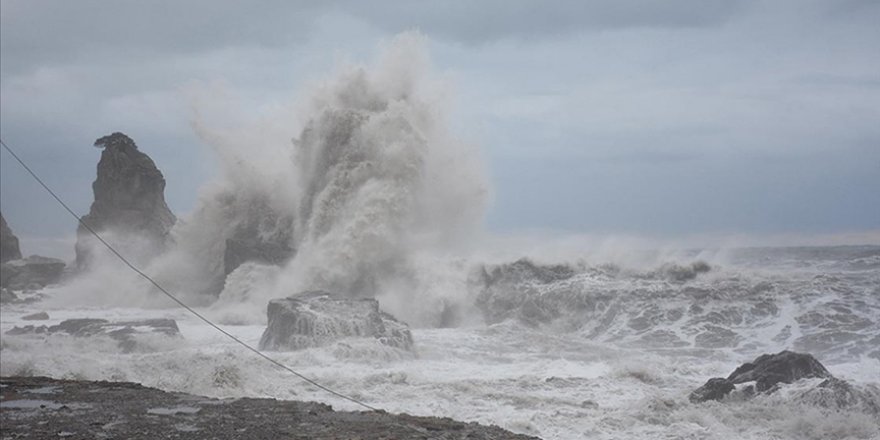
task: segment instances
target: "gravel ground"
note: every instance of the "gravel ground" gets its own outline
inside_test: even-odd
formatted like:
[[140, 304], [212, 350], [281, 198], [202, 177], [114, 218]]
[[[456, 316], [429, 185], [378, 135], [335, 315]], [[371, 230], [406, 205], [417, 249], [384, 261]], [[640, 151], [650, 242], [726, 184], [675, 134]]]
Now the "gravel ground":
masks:
[[219, 400], [179, 393], [170, 393], [132, 383], [58, 380], [44, 377], [0, 377], [0, 438], [5, 439], [217, 439], [535, 439], [527, 436], [514, 434], [497, 427], [455, 421], [447, 418], [417, 417], [404, 414], [394, 415], [382, 412], [341, 412], [321, 403], [249, 398]]

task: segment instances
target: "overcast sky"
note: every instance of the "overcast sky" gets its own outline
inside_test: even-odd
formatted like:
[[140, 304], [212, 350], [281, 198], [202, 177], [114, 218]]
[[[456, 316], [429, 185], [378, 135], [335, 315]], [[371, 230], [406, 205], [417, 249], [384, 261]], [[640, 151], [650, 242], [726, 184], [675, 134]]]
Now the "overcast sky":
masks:
[[[173, 211], [183, 215], [193, 208], [199, 187], [214, 173], [209, 150], [193, 132], [190, 89], [195, 84], [223, 84], [246, 110], [256, 113], [300, 99], [305, 85], [328, 74], [341, 60], [370, 61], [382, 43], [402, 31], [417, 29], [427, 36], [435, 70], [452, 83], [457, 93], [451, 121], [457, 134], [482, 148], [495, 195], [487, 220], [488, 230], [503, 233], [538, 229], [596, 234], [686, 235], [691, 234], [827, 234], [880, 231], [880, 2], [855, 0], [739, 1], [735, 0], [651, 1], [402, 1], [398, 2], [184, 1], [66, 1], [2, 0], [0, 35], [0, 130], [3, 138], [81, 213], [87, 213], [99, 150], [91, 146], [96, 138], [117, 130], [130, 134], [167, 176], [166, 196]], [[63, 238], [73, 235], [74, 223], [2, 152], [2, 212], [15, 231], [24, 237]]]

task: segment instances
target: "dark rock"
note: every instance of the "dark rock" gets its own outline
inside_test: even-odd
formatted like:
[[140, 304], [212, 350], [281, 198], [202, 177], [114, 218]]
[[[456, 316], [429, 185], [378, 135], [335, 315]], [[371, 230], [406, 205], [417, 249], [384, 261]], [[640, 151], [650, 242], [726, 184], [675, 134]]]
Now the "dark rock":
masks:
[[685, 282], [696, 278], [700, 274], [708, 272], [712, 269], [706, 262], [698, 261], [688, 265], [669, 264], [661, 266], [657, 272], [661, 276], [675, 282]]
[[707, 381], [707, 383], [692, 392], [689, 397], [689, 401], [696, 403], [712, 400], [719, 401], [729, 393], [735, 389], [735, 385], [730, 381], [724, 378], [712, 378]]
[[323, 291], [312, 291], [303, 293], [293, 297], [271, 300], [268, 306], [268, 325], [261, 338], [259, 346], [260, 350], [293, 350], [330, 344], [341, 339], [352, 337], [374, 338], [382, 344], [405, 350], [413, 350], [412, 335], [407, 326], [390, 315], [379, 310], [378, 302], [373, 299], [347, 299], [335, 296]]
[[[748, 363], [744, 364], [737, 368], [726, 378], [712, 378], [705, 384], [691, 393], [690, 400], [696, 403], [711, 400], [720, 400], [734, 389], [735, 385], [750, 382], [755, 382], [754, 388], [757, 393], [771, 393], [775, 391], [780, 383], [789, 384], [804, 378], [834, 378], [817, 359], [811, 355], [786, 351], [775, 354], [765, 354]], [[749, 396], [753, 393], [745, 393]]]
[[[536, 438], [515, 434], [497, 427], [455, 421], [448, 418], [422, 417], [378, 411], [340, 412], [322, 403], [255, 398], [213, 399], [181, 393], [167, 392], [133, 383], [60, 380], [38, 377], [5, 377], [0, 380], [0, 398], [5, 404], [0, 416], [3, 437], [25, 440], [62, 438], [81, 439], [114, 438], [118, 439], [143, 440], [183, 438], [193, 440], [274, 439], [415, 439], [526, 440]], [[29, 391], [49, 388], [54, 390], [47, 408], [17, 407], [5, 403], [27, 398]]]
[[5, 288], [0, 288], [0, 304], [12, 303], [17, 301], [18, 297], [11, 291]]
[[281, 265], [293, 256], [293, 249], [284, 244], [257, 240], [239, 239], [227, 239], [224, 255], [224, 267], [226, 276], [242, 264], [246, 262], [256, 262], [277, 265]]
[[44, 334], [65, 334], [77, 337], [84, 337], [107, 336], [118, 341], [121, 348], [126, 352], [132, 351], [136, 346], [135, 335], [156, 334], [172, 337], [181, 337], [176, 321], [169, 319], [148, 319], [144, 320], [112, 322], [104, 319], [86, 318], [65, 320], [54, 326], [34, 326], [14, 327], [5, 333], [9, 335]]
[[[121, 133], [117, 132], [97, 140], [94, 145], [104, 149], [97, 167], [97, 178], [93, 184], [94, 200], [88, 214], [82, 218], [83, 222], [97, 232], [112, 232], [106, 238], [118, 245], [134, 237], [138, 240], [135, 245], [140, 253], [139, 258], [148, 258], [162, 251], [170, 240], [169, 233], [177, 219], [166, 204], [164, 197], [165, 179], [149, 156], [139, 151], [133, 140]], [[80, 224], [77, 230], [76, 259], [79, 270], [87, 268], [91, 260], [90, 249], [96, 239]]]
[[11, 290], [33, 290], [42, 288], [48, 285], [59, 283], [65, 267], [65, 263], [58, 259], [38, 256], [34, 255], [25, 259], [13, 260], [0, 265], [0, 286], [4, 287]]
[[737, 368], [727, 379], [735, 384], [755, 381], [756, 391], [761, 392], [770, 391], [779, 383], [789, 384], [803, 378], [829, 378], [833, 377], [821, 363], [809, 354], [797, 353], [789, 351], [783, 351], [776, 354], [766, 354], [759, 357], [752, 362], [744, 364]]
[[20, 319], [27, 320], [47, 320], [50, 318], [47, 312], [40, 312], [24, 316]]
[[21, 259], [22, 255], [20, 251], [18, 238], [13, 233], [6, 222], [1, 213], [0, 214], [0, 263], [4, 263], [13, 260]]

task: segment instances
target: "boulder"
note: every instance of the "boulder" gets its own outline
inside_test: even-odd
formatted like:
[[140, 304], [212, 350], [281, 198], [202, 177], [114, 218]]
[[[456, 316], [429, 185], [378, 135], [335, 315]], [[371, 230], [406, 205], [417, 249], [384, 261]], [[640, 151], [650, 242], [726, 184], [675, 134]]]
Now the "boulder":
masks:
[[726, 378], [712, 378], [705, 384], [691, 393], [689, 399], [695, 403], [704, 402], [710, 400], [720, 400], [735, 389], [735, 385], [750, 382], [755, 382], [754, 389], [759, 393], [770, 393], [775, 392], [779, 383], [790, 384], [803, 378], [833, 378], [826, 368], [810, 354], [797, 353], [789, 351], [783, 351], [776, 354], [765, 354], [748, 363], [744, 364], [737, 368]]
[[19, 246], [19, 241], [7, 224], [1, 213], [0, 214], [0, 263], [5, 263], [12, 260], [22, 259], [22, 255]]
[[44, 311], [45, 312], [40, 312], [27, 315], [22, 317], [21, 319], [24, 320], [46, 320], [50, 319], [48, 313]]
[[[136, 249], [141, 259], [150, 257], [162, 251], [170, 240], [169, 233], [177, 219], [166, 204], [164, 197], [165, 179], [149, 156], [139, 150], [133, 140], [124, 134], [117, 132], [97, 140], [94, 145], [103, 149], [97, 168], [97, 177], [93, 184], [94, 199], [89, 213], [81, 220], [96, 232], [111, 232], [105, 238], [118, 245], [136, 239], [132, 247]], [[76, 260], [78, 269], [87, 269], [91, 260], [90, 249], [95, 244], [90, 232], [80, 224], [77, 231]]]
[[829, 378], [833, 377], [823, 365], [810, 354], [798, 353], [785, 351], [775, 354], [766, 354], [756, 358], [753, 362], [743, 364], [731, 373], [727, 379], [735, 384], [755, 381], [756, 391], [761, 392], [772, 391], [778, 383], [790, 384], [803, 378]]
[[291, 297], [271, 300], [268, 306], [268, 325], [261, 338], [259, 346], [261, 350], [288, 351], [326, 345], [345, 338], [357, 337], [362, 338], [373, 338], [382, 344], [405, 350], [413, 350], [412, 336], [408, 326], [386, 313], [380, 311], [378, 303], [375, 299], [347, 299], [321, 291], [310, 291]]
[[691, 393], [689, 397], [689, 401], [696, 403], [712, 400], [719, 401], [736, 388], [735, 385], [727, 379], [723, 378], [711, 378], [701, 387]]
[[59, 283], [65, 267], [65, 263], [62, 260], [34, 255], [25, 259], [13, 260], [0, 265], [0, 286], [12, 290], [33, 290], [42, 288], [48, 285]]
[[48, 334], [64, 334], [77, 337], [84, 337], [107, 336], [119, 342], [120, 348], [126, 352], [133, 351], [136, 345], [135, 336], [147, 334], [156, 334], [171, 337], [181, 337], [179, 329], [174, 319], [150, 319], [131, 321], [122, 321], [112, 322], [104, 319], [86, 318], [65, 320], [54, 326], [37, 326], [29, 325], [21, 327], [16, 326], [6, 332], [7, 335]]

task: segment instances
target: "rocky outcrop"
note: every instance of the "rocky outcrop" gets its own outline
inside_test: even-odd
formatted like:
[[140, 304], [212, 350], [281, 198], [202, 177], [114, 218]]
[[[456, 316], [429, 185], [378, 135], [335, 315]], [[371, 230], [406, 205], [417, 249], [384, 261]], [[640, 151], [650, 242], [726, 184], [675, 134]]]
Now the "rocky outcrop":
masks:
[[274, 265], [281, 265], [294, 256], [295, 251], [289, 244], [292, 240], [292, 229], [293, 221], [292, 217], [279, 214], [276, 210], [272, 209], [268, 200], [257, 198], [248, 202], [240, 221], [236, 226], [231, 237], [225, 240], [224, 260], [224, 275], [228, 275], [244, 262], [255, 262]]
[[65, 264], [62, 260], [34, 255], [25, 259], [13, 260], [0, 265], [0, 286], [12, 290], [36, 290], [59, 282], [64, 272]]
[[272, 350], [285, 351], [327, 345], [345, 338], [373, 338], [381, 344], [404, 350], [413, 350], [412, 336], [408, 326], [390, 315], [379, 310], [378, 302], [373, 299], [346, 299], [321, 291], [310, 291], [293, 297], [271, 300], [268, 306], [268, 325], [261, 338], [259, 346], [260, 350]]
[[749, 389], [746, 394], [761, 393], [771, 393], [776, 390], [778, 384], [790, 384], [803, 378], [834, 378], [829, 371], [811, 355], [786, 351], [775, 354], [765, 354], [748, 363], [742, 365], [736, 369], [726, 378], [712, 378], [706, 384], [692, 392], [688, 398], [695, 403], [711, 400], [720, 400], [734, 390], [736, 385], [745, 383], [754, 382], [753, 389]]
[[[96, 232], [109, 232], [105, 238], [118, 245], [129, 243], [137, 258], [148, 258], [162, 251], [168, 243], [170, 230], [177, 220], [167, 205], [164, 198], [165, 179], [149, 156], [140, 151], [132, 139], [124, 134], [117, 132], [96, 140], [95, 146], [104, 149], [97, 167], [97, 177], [93, 184], [94, 200], [89, 213], [81, 220]], [[91, 250], [95, 244], [94, 239], [81, 224], [77, 231], [76, 260], [78, 269], [86, 269], [92, 259]]]
[[5, 263], [12, 260], [22, 259], [22, 255], [19, 246], [19, 241], [10, 228], [0, 212], [0, 263]]
[[131, 321], [122, 321], [112, 322], [104, 319], [86, 318], [64, 320], [56, 325], [48, 326], [44, 325], [38, 326], [29, 325], [21, 327], [14, 327], [6, 332], [7, 335], [24, 335], [35, 334], [42, 335], [63, 334], [78, 337], [87, 337], [106, 336], [118, 341], [120, 348], [125, 352], [130, 352], [134, 350], [137, 343], [136, 339], [137, 335], [152, 334], [162, 335], [168, 337], [181, 337], [176, 321], [169, 319], [150, 319]]
[[273, 439], [416, 439], [525, 440], [537, 438], [512, 433], [498, 427], [455, 421], [449, 418], [417, 417], [404, 414], [390, 414], [384, 411], [341, 412], [321, 403], [250, 398], [232, 399], [213, 399], [180, 393], [167, 392], [133, 383], [60, 380], [41, 377], [5, 377], [0, 380], [0, 399], [3, 403], [0, 420], [4, 437], [24, 440], [58, 438], [83, 439], [110, 438], [141, 440], [184, 438], [194, 440]]

